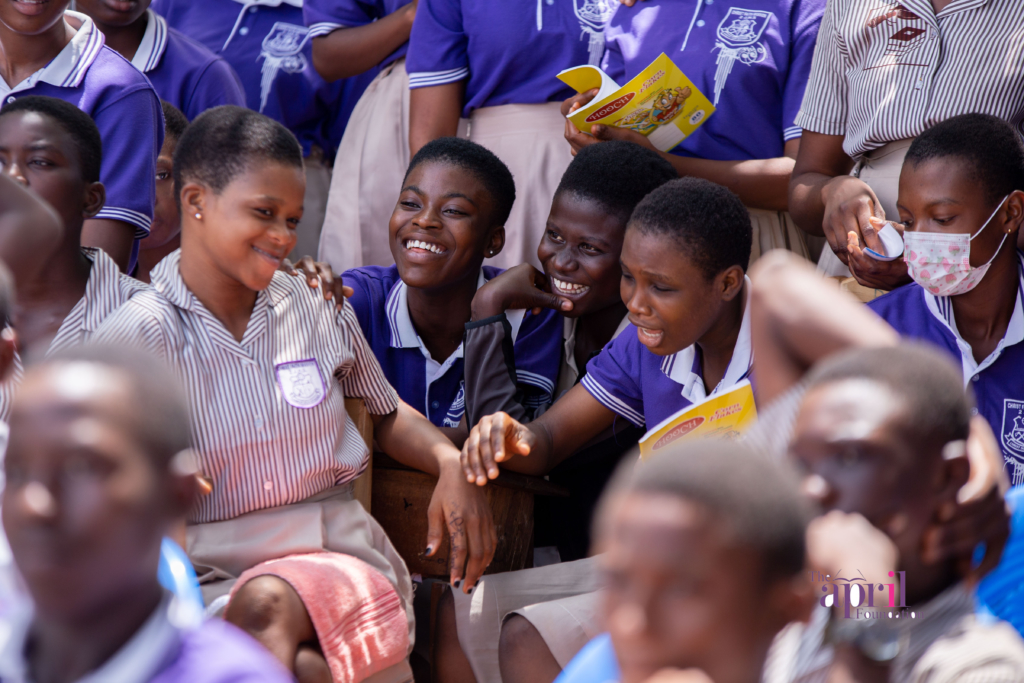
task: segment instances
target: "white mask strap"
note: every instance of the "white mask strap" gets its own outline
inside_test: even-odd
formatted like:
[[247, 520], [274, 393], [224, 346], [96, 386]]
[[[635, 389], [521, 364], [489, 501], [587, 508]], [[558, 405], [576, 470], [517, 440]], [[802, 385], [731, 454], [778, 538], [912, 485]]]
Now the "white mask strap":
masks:
[[980, 234], [988, 225], [995, 216], [997, 212], [1001, 209], [1004, 203], [1010, 195], [1007, 195], [999, 202], [995, 209], [992, 213], [989, 218], [977, 232], [970, 236], [971, 241]]

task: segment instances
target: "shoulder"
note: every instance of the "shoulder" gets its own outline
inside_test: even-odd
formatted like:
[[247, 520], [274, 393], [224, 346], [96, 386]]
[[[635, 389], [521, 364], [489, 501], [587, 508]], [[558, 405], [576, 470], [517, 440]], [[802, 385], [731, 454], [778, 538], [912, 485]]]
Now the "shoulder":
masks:
[[199, 628], [183, 633], [182, 646], [177, 657], [169, 667], [156, 676], [153, 683], [168, 683], [187, 680], [193, 683], [286, 683], [293, 680], [291, 675], [264, 649], [252, 638], [234, 626], [220, 619], [211, 619], [204, 622]]
[[934, 641], [916, 664], [908, 680], [916, 682], [951, 683], [962, 681], [990, 681], [994, 683], [1010, 683], [1024, 681], [1024, 640], [1010, 624], [993, 618], [970, 614], [963, 617], [954, 628]]
[[126, 302], [110, 315], [102, 325], [101, 329], [109, 332], [130, 332], [151, 325], [156, 326], [178, 317], [176, 307], [167, 299], [156, 290], [148, 285], [135, 291]]
[[210, 64], [223, 60], [205, 46], [173, 27], [168, 26], [168, 41], [165, 59], [169, 57], [178, 60], [186, 59], [198, 68], [206, 67]]
[[910, 283], [889, 292], [873, 300], [867, 304], [870, 309], [899, 331], [903, 330], [909, 323], [931, 318], [931, 314], [928, 310], [923, 288], [915, 283]]
[[109, 47], [103, 46], [95, 60], [89, 67], [85, 77], [85, 82], [89, 88], [99, 88], [120, 89], [126, 93], [137, 91], [145, 91], [154, 92], [147, 78], [127, 60]]
[[366, 320], [383, 315], [388, 295], [394, 287], [400, 280], [396, 266], [392, 265], [388, 267], [378, 266], [365, 266], [348, 270], [342, 274], [344, 284], [353, 288], [354, 294], [348, 300], [355, 311], [360, 320]]

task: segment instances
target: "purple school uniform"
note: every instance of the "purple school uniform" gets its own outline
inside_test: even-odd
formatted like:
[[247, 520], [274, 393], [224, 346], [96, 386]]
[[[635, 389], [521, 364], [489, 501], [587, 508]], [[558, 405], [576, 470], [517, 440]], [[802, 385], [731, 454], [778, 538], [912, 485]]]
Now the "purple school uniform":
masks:
[[[304, 0], [303, 7], [304, 21], [310, 32], [310, 39], [324, 36], [340, 28], [364, 26], [387, 16], [408, 4], [411, 0]], [[406, 55], [408, 42], [405, 42], [378, 65], [383, 68]]]
[[977, 403], [975, 414], [980, 413], [989, 423], [1000, 444], [1004, 456], [1007, 473], [1013, 486], [1024, 483], [1024, 342], [1024, 253], [1019, 252], [1021, 275], [1015, 308], [1004, 336], [992, 353], [980, 363], [975, 360], [971, 346], [958, 334], [950, 298], [934, 296], [915, 283], [908, 284], [873, 300], [868, 305], [903, 336], [929, 342], [950, 353], [961, 365], [965, 386], [971, 386]]
[[139, 240], [149, 235], [155, 197], [156, 160], [163, 141], [164, 125], [159, 99], [149, 81], [116, 52], [104, 46], [104, 37], [88, 16], [68, 11], [65, 16], [82, 23], [72, 41], [46, 66], [12, 89], [0, 77], [0, 100], [8, 104], [23, 96], [34, 95], [55, 97], [75, 105], [93, 118], [100, 132], [103, 148], [100, 178], [106, 188], [106, 202], [96, 218], [122, 221], [134, 226], [136, 241], [132, 256], [134, 264]]
[[246, 106], [245, 95], [238, 77], [228, 63], [200, 44], [167, 25], [166, 20], [151, 9], [146, 11], [148, 18], [146, 30], [141, 43], [131, 62], [136, 68], [146, 74], [160, 98], [180, 109], [190, 121], [207, 109], [222, 105]]
[[598, 64], [603, 53], [605, 26], [618, 5], [618, 0], [509, 0], [502, 2], [491, 0], [420, 0], [410, 40], [406, 65], [412, 89], [466, 80], [463, 114], [466, 118], [476, 108], [508, 104], [532, 104], [563, 100], [575, 92], [555, 77], [561, 70], [582, 64]]
[[[399, 277], [397, 267], [367, 266], [346, 271], [343, 275], [345, 283], [354, 289], [354, 295], [348, 299], [355, 311], [363, 332], [388, 380], [405, 402], [428, 417], [435, 426], [456, 427], [466, 411], [463, 375], [463, 349], [462, 344], [449, 358], [436, 362], [428, 361], [426, 348], [422, 347], [408, 311], [406, 284]], [[523, 404], [535, 405], [551, 402], [559, 369], [563, 327], [562, 318], [554, 311], [545, 309], [540, 315], [509, 311], [508, 316], [513, 325], [514, 350], [518, 385], [523, 394]], [[478, 286], [500, 273], [500, 269], [484, 266]]]
[[662, 357], [653, 353], [638, 340], [636, 327], [630, 324], [587, 364], [587, 373], [580, 382], [599, 403], [638, 426], [652, 428], [681, 409], [728, 389], [751, 376], [753, 358], [750, 336], [750, 308], [748, 299], [730, 364], [722, 380], [711, 392], [707, 392], [703, 383], [700, 348], [695, 344], [672, 355]]
[[795, 124], [807, 82], [825, 0], [744, 0], [742, 8], [729, 0], [650, 0], [619, 9], [606, 29], [606, 50], [602, 68], [616, 81], [625, 85], [664, 51], [717, 107], [716, 113], [689, 138], [671, 151], [675, 154], [717, 160], [767, 159], [782, 156], [784, 142], [801, 136], [803, 130]]
[[240, 78], [248, 107], [282, 123], [297, 136], [306, 157], [316, 145], [331, 159], [355, 103], [376, 72], [327, 84], [313, 68], [309, 30], [303, 22], [302, 0], [154, 0], [152, 8], [166, 19], [170, 26], [202, 44], [229, 63]]

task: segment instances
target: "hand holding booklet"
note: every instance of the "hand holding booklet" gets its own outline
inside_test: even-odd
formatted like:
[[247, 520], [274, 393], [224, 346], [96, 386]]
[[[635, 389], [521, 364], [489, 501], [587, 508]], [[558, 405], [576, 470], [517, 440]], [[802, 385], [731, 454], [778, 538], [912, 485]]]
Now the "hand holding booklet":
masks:
[[756, 422], [757, 414], [752, 388], [749, 380], [744, 380], [725, 393], [711, 396], [700, 402], [687, 407], [667, 418], [646, 433], [639, 442], [641, 460], [645, 459], [679, 439], [712, 438], [733, 439], [744, 433]]
[[567, 117], [580, 131], [589, 133], [595, 124], [631, 129], [647, 137], [656, 148], [668, 152], [695, 131], [716, 110], [713, 105], [663, 52], [645, 69], [622, 88], [598, 67], [587, 65], [567, 69], [558, 74], [558, 78], [580, 93], [597, 88], [598, 92], [593, 100]]

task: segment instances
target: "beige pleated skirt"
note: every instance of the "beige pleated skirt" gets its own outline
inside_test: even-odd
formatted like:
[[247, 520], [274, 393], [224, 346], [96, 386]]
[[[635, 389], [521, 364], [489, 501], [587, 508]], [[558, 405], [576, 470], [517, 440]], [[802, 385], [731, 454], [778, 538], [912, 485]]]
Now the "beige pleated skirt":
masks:
[[399, 59], [383, 70], [370, 84], [356, 105], [347, 126], [336, 157], [325, 217], [319, 243], [319, 260], [329, 262], [336, 273], [363, 265], [389, 265], [393, 263], [388, 236], [388, 225], [400, 191], [400, 185], [409, 164], [409, 84], [404, 59]]
[[516, 199], [506, 226], [506, 240], [504, 250], [486, 263], [503, 268], [508, 268], [528, 261], [539, 268], [536, 251], [544, 232], [553, 197], [562, 176], [572, 159], [571, 149], [564, 137], [565, 119], [560, 110], [560, 101], [542, 104], [511, 104], [478, 109], [470, 116], [469, 139], [493, 151], [509, 168], [516, 184]]
[[752, 230], [752, 244], [749, 264], [751, 265], [765, 253], [773, 249], [785, 249], [805, 258], [810, 258], [810, 252], [806, 236], [793, 221], [788, 212], [748, 208]]
[[[894, 141], [865, 154], [855, 167], [851, 174], [863, 181], [873, 190], [880, 203], [886, 218], [893, 220], [899, 220], [897, 205], [900, 175], [904, 159], [914, 138]], [[850, 269], [843, 264], [830, 248], [823, 248], [818, 264], [818, 270], [827, 276], [838, 277], [851, 277]]]

